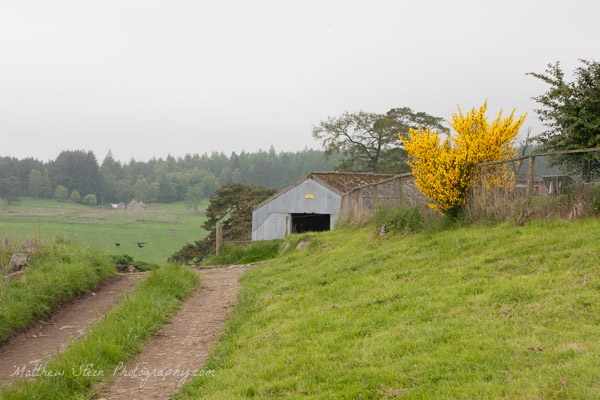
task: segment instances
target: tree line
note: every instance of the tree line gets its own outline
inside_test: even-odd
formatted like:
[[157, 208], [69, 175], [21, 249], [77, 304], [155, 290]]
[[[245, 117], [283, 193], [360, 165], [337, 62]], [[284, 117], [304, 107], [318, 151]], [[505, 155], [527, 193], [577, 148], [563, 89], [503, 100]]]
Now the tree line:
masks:
[[36, 198], [54, 198], [60, 201], [74, 201], [89, 204], [129, 202], [133, 198], [149, 203], [154, 202], [167, 203], [188, 200], [192, 206], [201, 200], [213, 196], [221, 185], [233, 182], [279, 189], [288, 185], [314, 171], [328, 171], [334, 168], [336, 160], [325, 157], [324, 151], [309, 149], [293, 152], [276, 152], [272, 146], [268, 151], [232, 153], [227, 155], [219, 151], [208, 154], [190, 154], [180, 157], [153, 158], [146, 162], [132, 160], [126, 164], [115, 159], [110, 151], [100, 164], [92, 151], [78, 150], [63, 151], [53, 161], [43, 162], [33, 158], [19, 159], [12, 157], [0, 157], [0, 197], [9, 202], [16, 201], [19, 197], [30, 196]]
[[[402, 107], [390, 109], [386, 114], [365, 112], [347, 113], [325, 119], [313, 127], [312, 134], [321, 144], [324, 150], [305, 150], [293, 153], [276, 152], [272, 147], [267, 151], [226, 155], [221, 153], [187, 155], [181, 159], [170, 156], [143, 162], [132, 160], [126, 164], [116, 161], [109, 151], [100, 165], [91, 151], [64, 151], [53, 161], [46, 163], [30, 158], [21, 160], [9, 157], [0, 158], [0, 196], [9, 202], [26, 195], [41, 198], [53, 197], [85, 202], [91, 204], [100, 199], [105, 202], [125, 202], [133, 198], [147, 202], [172, 202], [187, 199], [196, 205], [198, 199], [211, 197], [221, 185], [233, 182], [279, 189], [292, 183], [312, 171], [346, 170], [350, 171], [397, 173], [410, 171], [408, 154], [402, 141], [408, 139], [410, 130], [429, 129], [442, 135], [448, 132], [442, 118]], [[547, 130], [531, 140], [540, 144], [539, 149], [548, 151], [600, 147], [600, 63], [589, 60], [581, 60], [582, 65], [574, 71], [574, 80], [568, 82], [559, 63], [549, 64], [545, 73], [528, 73], [549, 85], [547, 92], [534, 98], [541, 107], [535, 110]], [[576, 173], [584, 160], [587, 168], [600, 169], [600, 164], [593, 154], [586, 154], [575, 160], [571, 157], [557, 158], [556, 163]]]

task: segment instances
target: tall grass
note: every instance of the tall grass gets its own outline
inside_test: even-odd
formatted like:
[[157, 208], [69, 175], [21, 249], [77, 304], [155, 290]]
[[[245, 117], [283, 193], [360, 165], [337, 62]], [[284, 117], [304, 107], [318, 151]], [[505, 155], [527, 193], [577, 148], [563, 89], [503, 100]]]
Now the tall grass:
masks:
[[559, 194], [529, 196], [524, 190], [504, 192], [500, 189], [487, 189], [484, 193], [473, 196], [464, 216], [467, 223], [490, 222], [496, 223], [510, 221], [520, 225], [526, 221], [536, 219], [561, 218], [570, 220], [600, 215], [600, 209], [598, 205], [600, 201], [600, 184], [577, 183], [565, 189]]
[[201, 264], [206, 265], [220, 265], [243, 264], [247, 264], [267, 260], [277, 256], [281, 249], [283, 240], [278, 240], [262, 241], [258, 241], [244, 246], [232, 244], [225, 244], [220, 250], [219, 254], [208, 258]]
[[307, 398], [322, 399], [392, 398], [415, 399], [493, 399], [600, 398], [597, 368], [600, 351], [598, 309], [600, 302], [600, 273], [598, 269], [598, 237], [600, 220], [530, 222], [521, 227], [511, 225], [462, 227], [446, 231], [426, 230], [408, 235], [379, 235], [374, 228], [292, 236], [292, 241], [310, 240], [308, 248], [289, 251], [268, 263], [245, 274], [238, 306], [206, 368], [216, 370], [216, 377], [195, 379], [182, 389], [177, 399]]
[[423, 229], [426, 224], [426, 210], [422, 207], [407, 204], [400, 207], [382, 207], [378, 208], [370, 219], [370, 224], [380, 227], [382, 227], [382, 232], [407, 233], [419, 231]]
[[0, 342], [4, 341], [17, 330], [28, 327], [32, 320], [45, 317], [58, 305], [97, 286], [104, 279], [116, 273], [110, 257], [92, 248], [79, 246], [63, 238], [59, 238], [52, 243], [41, 245], [36, 254], [31, 256], [28, 269], [21, 279], [7, 280], [0, 280]]
[[69, 347], [46, 365], [44, 372], [39, 374], [35, 380], [18, 382], [9, 387], [0, 387], [0, 399], [89, 399], [95, 397], [94, 384], [109, 380], [115, 376], [114, 372], [120, 363], [125, 363], [135, 354], [141, 350], [142, 343], [158, 330], [161, 325], [167, 321], [178, 308], [181, 302], [192, 293], [198, 282], [198, 275], [191, 270], [181, 266], [171, 265], [154, 271], [140, 283], [133, 294], [126, 297], [123, 302], [91, 327], [89, 332], [80, 339], [72, 342]]

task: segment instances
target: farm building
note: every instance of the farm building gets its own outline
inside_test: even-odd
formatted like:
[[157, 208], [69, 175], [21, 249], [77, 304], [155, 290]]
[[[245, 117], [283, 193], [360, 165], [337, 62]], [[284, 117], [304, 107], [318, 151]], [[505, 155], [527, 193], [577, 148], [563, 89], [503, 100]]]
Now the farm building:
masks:
[[142, 200], [138, 201], [134, 198], [127, 204], [126, 209], [129, 210], [142, 210], [146, 208], [147, 207], [145, 203]]
[[284, 189], [255, 207], [252, 214], [252, 240], [269, 240], [284, 237], [292, 233], [299, 233], [307, 231], [324, 231], [333, 229], [340, 213], [344, 196], [355, 188], [395, 179], [396, 175], [386, 174], [354, 173], [342, 172], [329, 172], [325, 173], [310, 173], [307, 177]]

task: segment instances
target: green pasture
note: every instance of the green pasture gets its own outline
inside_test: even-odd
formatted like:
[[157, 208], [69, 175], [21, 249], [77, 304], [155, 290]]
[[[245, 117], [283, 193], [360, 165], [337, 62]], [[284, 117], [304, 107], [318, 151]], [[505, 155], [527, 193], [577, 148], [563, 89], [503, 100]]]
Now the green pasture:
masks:
[[[600, 219], [576, 221], [533, 221], [519, 228], [509, 224], [474, 226], [380, 236], [377, 226], [361, 229], [339, 229], [328, 233], [292, 235], [287, 252], [248, 272], [242, 277], [243, 287], [236, 310], [206, 367], [216, 371], [216, 377], [200, 377], [183, 387], [177, 399], [447, 399], [600, 399], [600, 238]], [[311, 243], [302, 250], [295, 248], [301, 238]]]
[[[37, 200], [24, 198], [14, 205], [0, 204], [0, 238], [18, 243], [31, 238], [43, 241], [51, 240], [57, 237], [65, 237], [80, 243], [94, 247], [108, 254], [128, 254], [137, 259], [151, 263], [164, 264], [169, 257], [187, 243], [203, 238], [207, 233], [201, 226], [205, 220], [204, 212], [196, 214], [183, 203], [167, 204], [149, 204], [145, 210], [102, 209], [71, 203], [62, 203], [51, 200]], [[207, 201], [198, 208], [203, 211], [209, 203]], [[137, 243], [146, 243], [140, 247]]]

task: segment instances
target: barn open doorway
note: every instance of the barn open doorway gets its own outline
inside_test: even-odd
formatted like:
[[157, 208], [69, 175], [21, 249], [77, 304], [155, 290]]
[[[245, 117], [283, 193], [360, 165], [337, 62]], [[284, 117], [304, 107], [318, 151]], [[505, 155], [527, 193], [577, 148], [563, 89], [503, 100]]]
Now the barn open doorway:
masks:
[[292, 233], [312, 232], [321, 231], [326, 231], [330, 230], [330, 214], [299, 213], [292, 213]]

